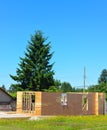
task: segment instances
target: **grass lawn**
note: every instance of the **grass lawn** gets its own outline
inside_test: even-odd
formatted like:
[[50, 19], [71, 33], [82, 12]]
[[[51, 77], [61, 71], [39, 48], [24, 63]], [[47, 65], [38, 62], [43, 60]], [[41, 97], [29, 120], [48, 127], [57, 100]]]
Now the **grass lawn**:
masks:
[[107, 116], [103, 115], [104, 116], [60, 116], [44, 119], [37, 120], [33, 121], [26, 119], [0, 119], [0, 130], [107, 130]]

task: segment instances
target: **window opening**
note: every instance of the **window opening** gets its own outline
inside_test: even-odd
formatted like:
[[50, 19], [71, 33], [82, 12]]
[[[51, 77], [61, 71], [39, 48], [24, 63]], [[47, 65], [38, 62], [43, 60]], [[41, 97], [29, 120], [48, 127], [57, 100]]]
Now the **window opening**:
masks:
[[82, 98], [82, 110], [88, 111], [88, 99], [86, 95], [83, 95]]
[[67, 94], [66, 93], [62, 93], [61, 96], [61, 105], [63, 106], [67, 106]]

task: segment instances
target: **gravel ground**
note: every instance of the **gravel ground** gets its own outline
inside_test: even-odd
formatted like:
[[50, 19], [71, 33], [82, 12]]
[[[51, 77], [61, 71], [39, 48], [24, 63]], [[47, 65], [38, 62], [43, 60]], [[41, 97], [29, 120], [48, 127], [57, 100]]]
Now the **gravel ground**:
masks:
[[4, 112], [0, 112], [0, 118], [29, 118], [31, 117], [25, 114], [21, 114], [11, 113]]
[[0, 112], [0, 119], [5, 118], [28, 118], [30, 120], [36, 120], [40, 119], [49, 118], [53, 116], [33, 116], [26, 114], [18, 114], [14, 112], [15, 113], [11, 112]]

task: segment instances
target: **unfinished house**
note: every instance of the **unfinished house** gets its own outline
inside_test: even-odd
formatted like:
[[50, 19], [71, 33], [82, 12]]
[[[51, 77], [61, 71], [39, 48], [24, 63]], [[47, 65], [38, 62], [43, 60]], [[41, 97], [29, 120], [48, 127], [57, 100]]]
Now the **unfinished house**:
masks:
[[13, 100], [12, 96], [9, 95], [6, 91], [1, 88], [0, 89], [0, 111], [12, 111], [16, 109], [16, 103], [14, 99]]
[[105, 110], [105, 94], [103, 93], [97, 93], [99, 92], [93, 93], [69, 93], [51, 92], [53, 93], [45, 92], [39, 92], [31, 91], [33, 92], [26, 91], [28, 92], [17, 92], [17, 113], [30, 113], [34, 115], [95, 115], [104, 114]]

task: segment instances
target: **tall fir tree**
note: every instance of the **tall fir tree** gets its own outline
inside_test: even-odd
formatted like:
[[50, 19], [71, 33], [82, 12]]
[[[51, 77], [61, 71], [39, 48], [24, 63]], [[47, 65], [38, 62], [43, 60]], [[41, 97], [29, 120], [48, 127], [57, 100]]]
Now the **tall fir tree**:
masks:
[[54, 71], [52, 70], [53, 64], [54, 63], [50, 64], [50, 60], [52, 57], [54, 52], [50, 53], [51, 45], [50, 47], [50, 42], [46, 43], [47, 39], [47, 38], [44, 37], [42, 32], [40, 31], [36, 31], [34, 35], [31, 36], [31, 40], [32, 41], [28, 42], [28, 46], [25, 53], [25, 57], [24, 58], [20, 58], [20, 61], [19, 68], [16, 69], [16, 76], [10, 75], [10, 76], [13, 80], [17, 82], [17, 84], [12, 84], [10, 88], [10, 90], [16, 91], [21, 90], [27, 90], [42, 91], [43, 89], [47, 89], [51, 86], [54, 85], [54, 78], [53, 80]]

